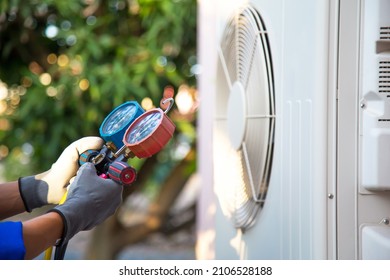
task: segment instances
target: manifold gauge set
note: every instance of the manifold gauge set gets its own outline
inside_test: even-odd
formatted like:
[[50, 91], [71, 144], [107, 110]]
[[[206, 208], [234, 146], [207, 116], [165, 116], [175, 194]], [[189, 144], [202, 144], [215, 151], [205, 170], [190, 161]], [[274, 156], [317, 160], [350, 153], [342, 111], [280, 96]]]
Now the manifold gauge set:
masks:
[[162, 104], [169, 102], [168, 108], [164, 111], [160, 108], [156, 108], [146, 111], [135, 101], [129, 101], [117, 107], [105, 118], [100, 127], [99, 131], [101, 138], [106, 142], [100, 150], [88, 150], [82, 153], [79, 158], [79, 164], [81, 165], [87, 162], [92, 162], [95, 166], [100, 177], [109, 178], [125, 186], [131, 185], [136, 179], [136, 170], [128, 164], [128, 160], [133, 157], [146, 158], [158, 153], [169, 141], [172, 137], [175, 130], [175, 124], [168, 118], [167, 114], [172, 107], [174, 102], [173, 98], [168, 98], [162, 101]]

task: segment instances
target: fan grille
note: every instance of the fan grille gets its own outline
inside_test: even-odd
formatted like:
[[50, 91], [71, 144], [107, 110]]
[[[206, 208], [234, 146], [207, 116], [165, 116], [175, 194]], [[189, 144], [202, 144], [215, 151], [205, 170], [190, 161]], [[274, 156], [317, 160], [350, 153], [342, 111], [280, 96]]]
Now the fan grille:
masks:
[[[271, 170], [273, 150], [275, 119], [274, 88], [273, 83], [272, 64], [267, 31], [259, 14], [251, 5], [239, 8], [228, 22], [224, 30], [219, 50], [217, 103], [214, 148], [216, 190], [224, 213], [229, 216], [236, 227], [244, 229], [253, 225], [256, 215], [264, 205], [266, 198]], [[244, 107], [234, 111], [234, 105], [230, 102], [237, 102], [237, 96], [241, 96]], [[237, 138], [231, 139], [238, 130], [243, 132], [242, 140], [237, 146]], [[236, 93], [237, 83], [243, 90], [241, 95]], [[244, 123], [235, 121], [236, 118], [244, 119]], [[240, 128], [236, 127], [235, 123], [240, 123]]]

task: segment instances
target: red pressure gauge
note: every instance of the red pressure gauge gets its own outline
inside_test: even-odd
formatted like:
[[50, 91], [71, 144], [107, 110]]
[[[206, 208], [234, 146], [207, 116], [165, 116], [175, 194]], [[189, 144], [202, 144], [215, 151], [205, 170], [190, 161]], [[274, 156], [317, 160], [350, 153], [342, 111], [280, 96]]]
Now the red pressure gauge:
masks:
[[167, 117], [167, 113], [173, 105], [173, 98], [164, 99], [164, 103], [169, 102], [171, 103], [168, 109], [165, 111], [159, 108], [152, 109], [139, 116], [128, 128], [123, 137], [123, 143], [139, 158], [144, 158], [152, 156], [161, 150], [168, 142], [172, 137], [175, 130], [175, 124]]

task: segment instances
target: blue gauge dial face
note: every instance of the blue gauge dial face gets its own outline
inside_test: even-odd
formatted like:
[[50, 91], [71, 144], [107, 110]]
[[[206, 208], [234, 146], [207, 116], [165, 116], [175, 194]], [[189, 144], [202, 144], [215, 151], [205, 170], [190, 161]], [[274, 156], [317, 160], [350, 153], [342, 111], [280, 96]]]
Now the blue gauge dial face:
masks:
[[147, 116], [141, 119], [136, 123], [134, 125], [127, 135], [126, 140], [128, 144], [134, 144], [141, 141], [149, 136], [155, 129], [159, 124], [162, 117], [162, 116], [161, 112], [157, 111], [147, 115]]
[[111, 135], [113, 134], [125, 126], [133, 117], [136, 113], [137, 109], [137, 107], [131, 104], [128, 105], [130, 106], [125, 106], [120, 108], [116, 111], [107, 119], [102, 128], [102, 132], [105, 134], [109, 134]]

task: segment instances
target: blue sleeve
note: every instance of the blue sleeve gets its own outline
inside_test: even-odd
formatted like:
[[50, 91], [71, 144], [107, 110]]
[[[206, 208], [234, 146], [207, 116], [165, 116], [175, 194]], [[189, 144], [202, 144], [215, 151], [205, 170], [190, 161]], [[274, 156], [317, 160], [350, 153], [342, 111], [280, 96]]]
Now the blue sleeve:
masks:
[[0, 222], [0, 260], [19, 260], [24, 259], [25, 253], [25, 248], [23, 240], [23, 231], [21, 222], [5, 221], [7, 222]]

